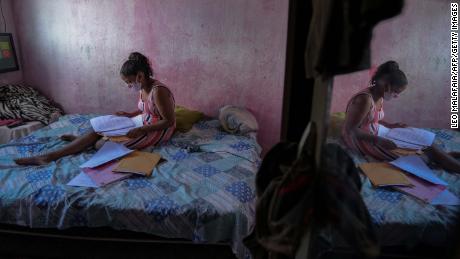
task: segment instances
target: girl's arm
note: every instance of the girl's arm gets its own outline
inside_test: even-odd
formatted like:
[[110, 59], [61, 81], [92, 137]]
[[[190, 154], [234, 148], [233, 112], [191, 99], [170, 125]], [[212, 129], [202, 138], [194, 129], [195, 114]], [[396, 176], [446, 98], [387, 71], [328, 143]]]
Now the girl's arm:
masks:
[[158, 130], [162, 130], [171, 127], [175, 122], [175, 116], [174, 105], [170, 97], [170, 93], [167, 89], [159, 87], [153, 95], [154, 100], [162, 119], [155, 123], [151, 125], [147, 125], [142, 127], [146, 132]]
[[403, 123], [391, 123], [384, 121], [379, 121], [379, 125], [380, 124], [388, 128], [400, 128], [407, 127], [407, 125]]
[[136, 111], [129, 113], [129, 117], [134, 117], [143, 113], [141, 112], [143, 111], [137, 110]]
[[171, 127], [175, 122], [175, 116], [174, 105], [169, 95], [170, 94], [168, 90], [163, 88], [158, 88], [153, 95], [154, 100], [162, 119], [155, 123], [151, 125], [145, 125], [141, 127], [135, 128], [131, 130], [127, 133], [127, 137], [131, 138], [135, 138], [152, 131], [161, 130]]
[[118, 116], [134, 117], [140, 114], [142, 114], [142, 111], [138, 110], [133, 112], [127, 112], [121, 111], [114, 113]]
[[390, 123], [389, 123], [385, 121], [381, 120], [380, 122], [379, 120], [379, 124], [380, 124], [388, 128], [392, 128], [392, 125], [394, 124]]
[[350, 136], [359, 140], [363, 140], [375, 144], [383, 144], [386, 146], [393, 147], [389, 143], [385, 143], [390, 140], [388, 140], [375, 135], [369, 133], [363, 130], [359, 127], [362, 123], [367, 115], [372, 105], [371, 101], [366, 95], [361, 95], [356, 97], [354, 101], [350, 105], [348, 109], [344, 125], [344, 133]]

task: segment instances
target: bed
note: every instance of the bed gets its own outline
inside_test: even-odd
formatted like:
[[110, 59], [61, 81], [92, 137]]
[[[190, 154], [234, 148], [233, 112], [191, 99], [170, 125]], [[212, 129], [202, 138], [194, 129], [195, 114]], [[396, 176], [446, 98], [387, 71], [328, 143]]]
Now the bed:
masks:
[[[424, 245], [435, 247], [446, 247], [453, 239], [457, 218], [458, 207], [454, 206], [435, 206], [424, 203], [412, 197], [389, 188], [373, 188], [368, 178], [361, 174], [362, 186], [361, 194], [368, 209], [373, 222], [376, 227], [378, 237], [382, 247], [394, 247], [398, 246], [408, 250], [417, 246]], [[446, 151], [460, 150], [460, 133], [456, 131], [445, 129], [436, 129], [426, 128], [426, 130], [436, 133], [435, 144]], [[447, 172], [441, 169], [434, 169], [435, 173], [449, 184], [448, 189], [460, 197], [460, 175]], [[372, 161], [370, 158], [366, 158], [347, 148], [337, 135], [332, 135], [328, 137], [327, 142], [338, 144], [346, 150], [356, 164]], [[341, 246], [345, 246], [342, 239], [338, 238], [331, 242]]]
[[177, 238], [189, 240], [194, 243], [211, 243], [224, 242], [230, 245], [237, 258], [246, 258], [249, 253], [242, 243], [243, 238], [251, 231], [254, 223], [255, 194], [254, 185], [255, 174], [261, 162], [260, 154], [261, 150], [254, 135], [237, 136], [221, 131], [219, 120], [200, 120], [188, 133], [176, 133], [170, 141], [149, 151], [159, 153], [167, 160], [156, 168], [151, 178], [133, 177], [98, 189], [67, 186], [67, 182], [80, 173], [79, 165], [91, 157], [95, 150], [90, 149], [78, 155], [68, 156], [44, 166], [19, 167], [14, 164], [13, 158], [31, 156], [61, 147], [66, 143], [58, 138], [63, 134], [81, 135], [90, 130], [89, 119], [97, 115], [65, 115], [55, 122], [24, 137], [0, 146], [0, 223], [35, 228], [66, 229], [74, 227], [108, 227], [112, 229], [146, 233], [165, 238]]

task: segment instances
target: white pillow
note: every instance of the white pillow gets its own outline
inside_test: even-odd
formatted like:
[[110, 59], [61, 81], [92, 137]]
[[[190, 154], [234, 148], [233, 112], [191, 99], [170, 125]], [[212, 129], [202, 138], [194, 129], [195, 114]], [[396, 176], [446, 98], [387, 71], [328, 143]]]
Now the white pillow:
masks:
[[250, 132], [258, 132], [258, 124], [256, 119], [249, 111], [244, 108], [230, 105], [227, 105], [219, 109], [219, 120], [224, 130], [233, 134], [246, 134]]

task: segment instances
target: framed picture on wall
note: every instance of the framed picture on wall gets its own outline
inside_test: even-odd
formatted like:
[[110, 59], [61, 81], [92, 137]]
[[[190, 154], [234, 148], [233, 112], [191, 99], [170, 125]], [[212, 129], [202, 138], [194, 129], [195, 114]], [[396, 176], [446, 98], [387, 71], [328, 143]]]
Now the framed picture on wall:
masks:
[[2, 73], [12, 71], [19, 70], [19, 67], [14, 47], [12, 35], [11, 33], [0, 33], [0, 73]]

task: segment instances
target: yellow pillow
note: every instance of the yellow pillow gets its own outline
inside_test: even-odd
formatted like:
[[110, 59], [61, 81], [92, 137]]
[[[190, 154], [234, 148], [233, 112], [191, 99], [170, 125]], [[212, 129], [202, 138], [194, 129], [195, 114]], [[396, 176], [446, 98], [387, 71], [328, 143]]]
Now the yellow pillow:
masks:
[[185, 108], [186, 107], [176, 105], [175, 111], [176, 121], [176, 131], [182, 132], [186, 132], [190, 130], [192, 128], [193, 124], [202, 119], [203, 117], [203, 113]]
[[341, 136], [341, 132], [343, 124], [345, 120], [345, 117], [346, 113], [344, 112], [335, 112], [337, 113], [332, 113], [330, 116], [328, 135], [329, 136], [338, 138]]

